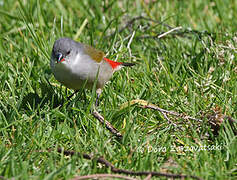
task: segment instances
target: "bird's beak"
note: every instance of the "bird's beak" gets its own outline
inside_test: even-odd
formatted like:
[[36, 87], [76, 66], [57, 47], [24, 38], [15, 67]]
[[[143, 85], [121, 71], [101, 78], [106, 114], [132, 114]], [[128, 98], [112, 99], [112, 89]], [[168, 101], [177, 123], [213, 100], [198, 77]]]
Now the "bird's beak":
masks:
[[59, 63], [63, 61], [64, 61], [63, 55], [61, 53], [57, 53], [56, 56], [56, 62]]

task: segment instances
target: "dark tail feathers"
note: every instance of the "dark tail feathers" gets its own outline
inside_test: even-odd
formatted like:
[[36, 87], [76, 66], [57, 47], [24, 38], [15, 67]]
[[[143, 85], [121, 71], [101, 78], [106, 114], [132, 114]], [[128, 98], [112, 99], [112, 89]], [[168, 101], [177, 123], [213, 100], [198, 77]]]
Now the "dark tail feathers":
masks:
[[120, 64], [124, 66], [130, 67], [135, 65], [135, 63], [125, 63], [127, 62]]

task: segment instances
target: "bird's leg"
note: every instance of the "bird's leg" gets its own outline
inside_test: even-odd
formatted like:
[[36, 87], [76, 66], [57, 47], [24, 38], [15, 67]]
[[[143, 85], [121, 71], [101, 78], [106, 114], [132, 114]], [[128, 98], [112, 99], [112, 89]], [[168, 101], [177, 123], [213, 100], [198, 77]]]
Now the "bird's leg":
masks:
[[[80, 90], [76, 90], [72, 93], [74, 94], [71, 94], [68, 98], [67, 96], [67, 101], [68, 101]], [[59, 106], [60, 109], [64, 104], [64, 102], [62, 102]]]
[[68, 101], [77, 93], [78, 93], [79, 90], [76, 90], [72, 93], [74, 94], [71, 94], [68, 98], [67, 96], [67, 101]]
[[96, 110], [99, 105], [99, 98], [102, 92], [102, 89], [98, 88], [96, 91], [96, 100], [94, 108], [92, 112], [92, 115], [104, 126], [113, 134], [118, 138], [121, 140], [123, 138], [122, 134], [107, 121], [104, 118], [100, 113]]
[[96, 91], [96, 98], [95, 107], [98, 107], [99, 103], [99, 98], [102, 92], [102, 89], [98, 88]]

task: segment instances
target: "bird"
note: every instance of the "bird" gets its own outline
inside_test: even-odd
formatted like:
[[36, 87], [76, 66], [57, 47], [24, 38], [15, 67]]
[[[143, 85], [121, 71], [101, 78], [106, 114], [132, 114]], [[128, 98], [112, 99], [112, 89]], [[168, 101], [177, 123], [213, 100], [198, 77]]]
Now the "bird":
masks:
[[105, 53], [93, 47], [73, 40], [67, 37], [58, 38], [54, 43], [51, 55], [50, 65], [55, 79], [68, 88], [72, 89], [76, 92], [83, 88], [89, 89], [93, 89], [94, 84], [96, 83], [96, 95], [97, 93], [96, 102], [96, 106], [98, 106], [98, 100], [102, 92], [102, 90], [105, 85], [110, 79], [114, 73], [124, 67], [130, 67], [135, 65], [135, 63], [123, 62], [119, 62], [113, 61], [105, 57]]

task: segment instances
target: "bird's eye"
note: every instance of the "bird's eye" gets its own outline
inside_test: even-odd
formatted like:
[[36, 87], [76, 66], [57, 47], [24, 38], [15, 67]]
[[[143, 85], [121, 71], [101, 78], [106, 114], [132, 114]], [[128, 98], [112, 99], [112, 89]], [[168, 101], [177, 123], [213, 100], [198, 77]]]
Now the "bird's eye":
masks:
[[71, 51], [69, 51], [71, 50], [67, 51], [66, 55], [69, 55]]

